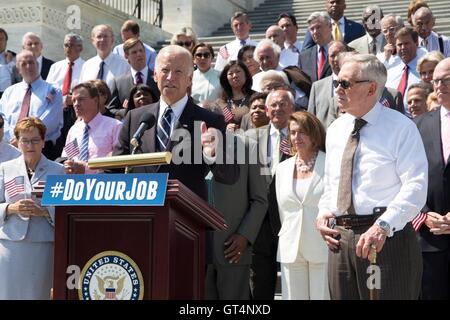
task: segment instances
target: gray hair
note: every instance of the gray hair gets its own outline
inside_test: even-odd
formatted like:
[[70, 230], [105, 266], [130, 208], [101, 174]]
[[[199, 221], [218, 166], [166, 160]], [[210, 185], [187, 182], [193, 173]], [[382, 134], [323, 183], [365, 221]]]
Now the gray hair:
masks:
[[156, 58], [155, 65], [155, 71], [159, 71], [159, 60], [161, 56], [170, 54], [184, 56], [188, 61], [188, 75], [192, 75], [194, 70], [193, 65], [193, 60], [191, 52], [185, 48], [181, 46], [175, 45], [168, 45], [170, 46], [163, 47], [159, 52]]
[[257, 56], [257, 53], [262, 47], [267, 46], [271, 46], [276, 56], [279, 57], [281, 53], [281, 49], [280, 46], [279, 46], [271, 40], [269, 39], [262, 39], [257, 45], [254, 51], [254, 58], [259, 64], [260, 62]]
[[25, 33], [22, 39], [22, 45], [25, 45], [25, 43], [28, 38], [33, 37], [38, 38], [42, 45], [42, 41], [39, 35], [33, 32], [28, 32], [26, 33]]
[[352, 54], [345, 57], [345, 63], [355, 63], [359, 64], [359, 71], [361, 79], [366, 79], [377, 83], [377, 101], [381, 98], [382, 93], [384, 89], [387, 77], [387, 72], [386, 68], [383, 63], [378, 60], [374, 55], [368, 54]]
[[317, 11], [315, 12], [314, 12], [309, 16], [307, 20], [307, 24], [309, 25], [315, 20], [320, 18], [323, 21], [328, 25], [331, 25], [331, 18], [326, 11]]
[[83, 40], [82, 36], [79, 35], [74, 33], [69, 33], [65, 35], [64, 40], [65, 41], [67, 40], [74, 39], [77, 44], [83, 44]]
[[388, 14], [381, 19], [380, 23], [383, 23], [389, 19], [391, 19], [393, 18], [399, 27], [404, 27], [404, 23], [401, 17], [402, 16], [397, 15], [390, 13], [392, 14]]
[[289, 81], [287, 76], [284, 72], [275, 70], [269, 70], [264, 72], [260, 79], [260, 83], [263, 81], [271, 80], [276, 79], [281, 79], [288, 87], [289, 85]]
[[174, 33], [171, 39], [170, 44], [172, 44], [172, 45], [176, 44], [178, 36], [182, 36], [183, 35], [191, 38], [194, 46], [198, 43], [197, 35], [191, 27], [183, 27]]
[[293, 94], [290, 89], [285, 88], [287, 89], [282, 88], [284, 89], [279, 89], [271, 91], [267, 96], [265, 104], [266, 104], [267, 107], [269, 104], [269, 102], [273, 95], [279, 91], [284, 91], [287, 93], [288, 97], [289, 100], [293, 107], [294, 109], [295, 107], [295, 99]]

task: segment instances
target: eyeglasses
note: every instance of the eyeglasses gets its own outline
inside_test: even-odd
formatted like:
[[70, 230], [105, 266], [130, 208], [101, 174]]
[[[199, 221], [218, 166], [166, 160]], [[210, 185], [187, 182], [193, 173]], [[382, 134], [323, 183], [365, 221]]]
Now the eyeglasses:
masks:
[[434, 86], [438, 86], [440, 82], [443, 86], [447, 86], [450, 85], [450, 78], [445, 78], [443, 79], [435, 79], [431, 80], [431, 82]]
[[385, 34], [391, 33], [395, 33], [397, 29], [396, 27], [390, 27], [386, 29], [382, 29], [382, 33]]
[[181, 41], [177, 41], [176, 44], [180, 46], [189, 47], [191, 47], [192, 43], [192, 41], [184, 41], [186, 42]]
[[81, 44], [76, 44], [64, 43], [64, 47], [67, 48], [71, 49], [69, 48], [79, 47], [80, 45]]
[[204, 52], [206, 53], [196, 53], [195, 56], [197, 58], [203, 58], [207, 59], [211, 57], [211, 54], [208, 52]]
[[353, 85], [354, 84], [360, 83], [371, 82], [371, 80], [358, 80], [353, 82], [353, 83], [349, 81], [345, 80], [333, 80], [333, 87], [337, 89], [340, 85], [344, 90], [351, 88]]
[[36, 145], [38, 144], [43, 140], [39, 138], [34, 138], [30, 140], [25, 139], [21, 139], [20, 138], [19, 143], [23, 145], [27, 145], [31, 144], [32, 145]]

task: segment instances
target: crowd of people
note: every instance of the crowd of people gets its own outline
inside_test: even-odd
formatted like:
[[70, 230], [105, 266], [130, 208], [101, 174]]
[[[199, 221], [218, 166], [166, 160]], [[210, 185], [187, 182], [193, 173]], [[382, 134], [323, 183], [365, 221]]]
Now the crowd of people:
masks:
[[[140, 27], [134, 20], [125, 21], [121, 29], [122, 43], [114, 48], [115, 36], [110, 25], [103, 24], [93, 27], [90, 39], [98, 54], [85, 62], [81, 57], [85, 39], [74, 33], [67, 34], [63, 41], [64, 59], [55, 63], [42, 55], [44, 46], [39, 35], [29, 31], [23, 36], [22, 51], [17, 54], [7, 49], [8, 32], [0, 27], [0, 294], [0, 299], [49, 299], [52, 284], [54, 208], [42, 206], [33, 192], [51, 174], [103, 174], [88, 167], [89, 159], [133, 153], [131, 141], [144, 115], [152, 114], [157, 124], [143, 133], [138, 153], [170, 151], [183, 145], [183, 161], [164, 165], [132, 168], [134, 173], [167, 172], [221, 212], [228, 227], [225, 231], [209, 231], [206, 244], [205, 299], [274, 299], [278, 270], [281, 270], [282, 299], [370, 299], [367, 271], [375, 256], [381, 275], [375, 285], [379, 299], [449, 299], [450, 292], [450, 39], [433, 31], [436, 19], [424, 0], [411, 0], [407, 13], [408, 23], [396, 14], [384, 14], [379, 5], [369, 5], [363, 10], [360, 24], [345, 17], [346, 0], [325, 0], [324, 10], [311, 13], [307, 20], [307, 31], [303, 42], [297, 38], [298, 27], [295, 15], [283, 11], [266, 31], [265, 39], [257, 43], [250, 39], [252, 24], [246, 12], [236, 12], [229, 21], [236, 39], [215, 51], [209, 43], [199, 42], [193, 28], [185, 27], [174, 33], [169, 45], [157, 51], [140, 39]], [[195, 154], [196, 132], [200, 132], [203, 157], [199, 161]], [[232, 138], [233, 143], [219, 144], [218, 134]], [[243, 150], [245, 161], [237, 161], [236, 150]], [[187, 136], [178, 136], [180, 127]]]

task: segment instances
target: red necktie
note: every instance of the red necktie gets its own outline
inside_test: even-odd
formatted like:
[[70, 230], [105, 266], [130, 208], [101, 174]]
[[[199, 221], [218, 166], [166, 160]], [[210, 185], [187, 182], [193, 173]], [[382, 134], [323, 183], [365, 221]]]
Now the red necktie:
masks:
[[63, 96], [67, 95], [70, 91], [70, 89], [72, 78], [72, 74], [74, 62], [69, 62], [67, 71], [66, 72], [64, 79], [62, 90], [62, 94]]
[[403, 97], [405, 96], [405, 92], [407, 87], [408, 77], [408, 65], [405, 65], [401, 79], [397, 89], [402, 95]]
[[19, 121], [24, 118], [28, 116], [29, 111], [30, 107], [30, 103], [32, 91], [31, 85], [29, 84], [28, 83], [28, 87], [24, 97], [23, 100], [22, 104], [21, 109], [18, 120]]
[[319, 80], [321, 77], [322, 72], [324, 67], [325, 61], [325, 55], [324, 48], [321, 46], [320, 45], [319, 52], [318, 68], [317, 71], [317, 79]]

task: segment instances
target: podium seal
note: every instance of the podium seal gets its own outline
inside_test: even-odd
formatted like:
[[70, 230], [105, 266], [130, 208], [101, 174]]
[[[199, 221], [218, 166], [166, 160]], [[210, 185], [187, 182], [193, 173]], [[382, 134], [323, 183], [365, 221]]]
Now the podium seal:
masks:
[[84, 267], [80, 275], [79, 300], [143, 300], [144, 288], [143, 278], [140, 270], [136, 263], [128, 256], [118, 251], [105, 251], [96, 255], [89, 260]]

